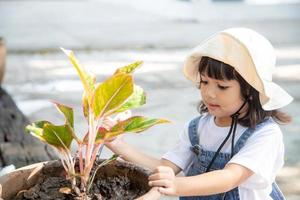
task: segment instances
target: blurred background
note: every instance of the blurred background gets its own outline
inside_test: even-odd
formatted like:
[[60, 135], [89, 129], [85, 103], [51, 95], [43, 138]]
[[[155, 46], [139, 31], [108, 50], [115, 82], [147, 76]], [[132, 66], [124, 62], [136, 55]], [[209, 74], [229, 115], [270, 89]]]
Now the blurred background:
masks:
[[[147, 104], [132, 113], [153, 117], [158, 117], [172, 120], [171, 124], [157, 126], [139, 135], [127, 135], [125, 139], [145, 152], [158, 157], [176, 144], [177, 136], [182, 129], [185, 123], [197, 115], [196, 106], [199, 101], [199, 91], [182, 75], [182, 63], [189, 51], [207, 37], [214, 33], [223, 29], [238, 26], [252, 28], [267, 37], [275, 47], [277, 56], [277, 66], [274, 79], [294, 97], [294, 101], [284, 109], [294, 118], [292, 123], [282, 127], [286, 148], [286, 164], [277, 179], [288, 200], [300, 200], [300, 111], [300, 0], [155, 0], [133, 0], [129, 1], [119, 0], [0, 0], [0, 35], [4, 40], [7, 52], [4, 79], [1, 86], [9, 93], [20, 109], [31, 121], [45, 119], [57, 123], [63, 123], [63, 118], [49, 101], [54, 100], [75, 107], [75, 122], [76, 132], [83, 134], [87, 127], [81, 111], [81, 94], [83, 89], [75, 71], [59, 47], [73, 50], [82, 65], [97, 75], [97, 80], [101, 81], [118, 67], [122, 66], [137, 60], [144, 60], [144, 66], [135, 73], [135, 82], [144, 88], [147, 94]], [[112, 154], [105, 149], [102, 156], [107, 157]], [[178, 199], [165, 197], [162, 199]]]

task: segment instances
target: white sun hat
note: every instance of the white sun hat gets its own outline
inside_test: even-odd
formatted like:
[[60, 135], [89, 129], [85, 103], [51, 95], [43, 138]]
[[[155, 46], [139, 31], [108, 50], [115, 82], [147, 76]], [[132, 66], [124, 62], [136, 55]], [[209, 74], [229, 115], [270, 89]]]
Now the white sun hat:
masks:
[[294, 99], [278, 85], [272, 81], [272, 74], [275, 68], [276, 57], [274, 49], [270, 42], [264, 37], [258, 33], [248, 28], [232, 28], [221, 31], [215, 34], [211, 37], [195, 48], [185, 61], [183, 70], [186, 77], [194, 82], [198, 82], [199, 80], [198, 66], [203, 55], [223, 62], [231, 66], [254, 88], [259, 92], [259, 96], [262, 107], [265, 110], [274, 110], [282, 107], [290, 103]]

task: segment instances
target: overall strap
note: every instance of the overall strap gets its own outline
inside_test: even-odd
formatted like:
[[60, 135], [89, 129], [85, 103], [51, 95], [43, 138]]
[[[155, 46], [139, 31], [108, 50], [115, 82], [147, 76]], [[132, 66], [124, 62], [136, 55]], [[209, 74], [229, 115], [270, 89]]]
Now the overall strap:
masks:
[[266, 124], [271, 122], [271, 119], [269, 118], [265, 120], [259, 124], [254, 128], [247, 128], [244, 132], [240, 137], [236, 143], [234, 149], [234, 154], [235, 154], [240, 151], [241, 148], [244, 147], [248, 139], [252, 136], [254, 132], [258, 130]]
[[190, 141], [192, 146], [191, 145], [191, 149], [194, 153], [199, 154], [200, 149], [199, 142], [199, 137], [197, 133], [199, 131], [197, 131], [198, 129], [198, 125], [201, 117], [202, 117], [201, 115], [197, 117], [190, 121], [188, 128], [188, 133]]

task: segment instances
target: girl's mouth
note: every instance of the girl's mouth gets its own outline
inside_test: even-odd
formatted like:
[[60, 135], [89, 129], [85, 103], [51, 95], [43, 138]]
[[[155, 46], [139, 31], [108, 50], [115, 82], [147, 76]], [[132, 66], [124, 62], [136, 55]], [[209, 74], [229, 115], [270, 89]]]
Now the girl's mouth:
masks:
[[208, 106], [208, 109], [213, 110], [214, 110], [220, 107], [219, 105], [215, 104], [208, 104], [207, 108]]

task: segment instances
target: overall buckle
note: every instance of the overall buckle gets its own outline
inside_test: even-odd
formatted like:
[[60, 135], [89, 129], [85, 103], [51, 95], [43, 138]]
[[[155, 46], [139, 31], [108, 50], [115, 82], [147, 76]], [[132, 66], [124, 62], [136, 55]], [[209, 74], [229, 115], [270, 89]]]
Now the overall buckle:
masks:
[[191, 147], [191, 151], [192, 151], [197, 155], [201, 154], [200, 153], [200, 148], [201, 150], [200, 145], [197, 144]]

